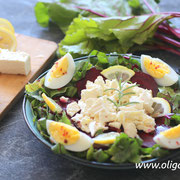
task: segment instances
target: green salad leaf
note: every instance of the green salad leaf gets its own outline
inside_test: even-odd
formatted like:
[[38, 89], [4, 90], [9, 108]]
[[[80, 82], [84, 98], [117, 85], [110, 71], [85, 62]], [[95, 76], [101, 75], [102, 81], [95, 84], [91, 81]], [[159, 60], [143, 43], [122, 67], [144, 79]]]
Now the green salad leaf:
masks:
[[[98, 69], [102, 70], [111, 66], [118, 65], [126, 66], [127, 67], [134, 70], [135, 71], [140, 71], [140, 63], [137, 59], [133, 58], [130, 54], [126, 56], [126, 58], [122, 55], [116, 53], [112, 53], [109, 55], [106, 54], [102, 52], [96, 51], [98, 50], [94, 50], [89, 54], [88, 58], [90, 62], [91, 63]], [[112, 55], [117, 55], [115, 56], [110, 56]], [[98, 57], [93, 57], [96, 56]]]
[[165, 119], [165, 125], [171, 126], [175, 126], [180, 124], [180, 114], [172, 114], [174, 115], [170, 116], [170, 119], [168, 118]]
[[[151, 12], [144, 3], [143, 0], [112, 0], [110, 4], [108, 0], [97, 0], [99, 1], [90, 0], [86, 1], [82, 0], [58, 0], [60, 1], [44, 2], [37, 2], [34, 8], [36, 18], [38, 23], [43, 27], [47, 27], [49, 24], [50, 20], [57, 24], [60, 29], [64, 32], [66, 31], [68, 27], [75, 17], [76, 17], [80, 14], [85, 17], [91, 17], [96, 16], [94, 17], [103, 16], [119, 16], [134, 15], [147, 14], [151, 13]], [[147, 0], [147, 1], [151, 6], [155, 12], [159, 12], [159, 9], [157, 3], [153, 0]]]
[[34, 8], [35, 13], [37, 21], [42, 27], [47, 27], [49, 23], [50, 17], [48, 13], [48, 7], [49, 3], [38, 2]]
[[56, 154], [62, 154], [71, 155], [71, 153], [65, 149], [65, 147], [61, 144], [55, 144], [55, 145], [51, 147], [51, 150]]
[[92, 65], [92, 64], [87, 61], [80, 61], [82, 62], [78, 62], [76, 66], [75, 72], [73, 77], [72, 82], [76, 82], [80, 80], [85, 77], [87, 71], [91, 69]]
[[129, 51], [132, 51], [134, 46], [141, 45], [147, 41], [148, 39], [152, 38], [158, 27], [160, 23], [161, 23], [165, 20], [172, 18], [172, 16], [167, 14], [149, 14], [151, 15], [133, 16], [120, 17], [98, 18], [87, 18], [79, 15], [76, 19], [75, 17], [73, 21], [66, 32], [64, 39], [59, 43], [59, 54], [63, 55], [69, 52], [75, 56], [81, 56], [89, 53], [93, 50], [97, 50], [102, 51], [108, 53], [112, 52], [125, 53]]
[[97, 151], [93, 153], [93, 157], [95, 161], [96, 160], [98, 162], [106, 162], [108, 160], [109, 156], [106, 152], [101, 149], [97, 150]]
[[151, 152], [152, 157], [156, 157], [157, 158], [165, 156], [169, 154], [169, 151], [166, 149], [160, 148], [158, 145], [157, 147], [153, 149], [152, 154]]
[[69, 125], [73, 125], [72, 124], [70, 120], [67, 116], [65, 111], [63, 111], [61, 118], [59, 121]]
[[39, 124], [42, 130], [46, 131], [46, 118], [40, 118], [37, 123]]
[[93, 159], [94, 147], [92, 145], [88, 150], [86, 155], [86, 159], [90, 161], [91, 160]]
[[45, 77], [44, 77], [40, 79], [35, 81], [32, 83], [27, 84], [25, 87], [26, 92], [28, 93], [32, 93], [40, 89], [40, 87], [41, 89], [43, 85], [45, 80]]
[[77, 92], [77, 88], [73, 85], [70, 84], [62, 88], [53, 90], [50, 91], [50, 95], [51, 99], [53, 97], [60, 96], [64, 95], [62, 96], [74, 97]]
[[140, 150], [142, 143], [139, 139], [131, 138], [127, 137], [129, 136], [124, 133], [121, 133], [116, 139], [114, 143], [107, 151], [108, 154], [112, 156], [111, 159], [113, 162], [117, 163], [130, 162], [137, 163], [141, 161], [140, 152]]

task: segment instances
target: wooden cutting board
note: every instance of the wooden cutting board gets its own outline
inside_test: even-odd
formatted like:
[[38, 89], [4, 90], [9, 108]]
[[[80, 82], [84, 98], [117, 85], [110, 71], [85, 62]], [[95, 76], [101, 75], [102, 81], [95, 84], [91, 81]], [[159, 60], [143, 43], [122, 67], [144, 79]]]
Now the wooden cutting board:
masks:
[[31, 61], [31, 72], [27, 76], [21, 75], [0, 74], [0, 121], [5, 114], [5, 113], [9, 111], [9, 110], [12, 106], [18, 99], [22, 94], [23, 96], [24, 87], [26, 83], [31, 82], [37, 78], [41, 73], [48, 63], [51, 61], [55, 54], [55, 52], [57, 48], [57, 44], [54, 42], [35, 38], [19, 34], [16, 34], [17, 38], [17, 50], [23, 51], [28, 53], [29, 55], [30, 53]]

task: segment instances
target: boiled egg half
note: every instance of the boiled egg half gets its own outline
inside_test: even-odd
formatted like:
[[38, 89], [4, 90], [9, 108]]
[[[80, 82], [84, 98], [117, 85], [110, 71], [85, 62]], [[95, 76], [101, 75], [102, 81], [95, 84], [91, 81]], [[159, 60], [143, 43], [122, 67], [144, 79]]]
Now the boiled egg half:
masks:
[[74, 61], [72, 57], [68, 52], [67, 54], [54, 63], [54, 64], [45, 77], [45, 81], [44, 85], [49, 88], [52, 89], [57, 89], [62, 87], [69, 83], [73, 76], [75, 71], [75, 65]]
[[180, 148], [180, 125], [176, 126], [167, 130], [162, 132], [154, 137], [154, 141], [162, 147], [164, 148], [171, 149], [175, 149]]
[[144, 73], [151, 75], [159, 86], [170, 86], [174, 84], [178, 81], [179, 75], [166, 63], [158, 58], [152, 58], [151, 56], [145, 55], [141, 55], [141, 68]]
[[93, 140], [88, 135], [84, 133], [79, 131], [79, 130], [72, 126], [61, 122], [51, 121], [53, 120], [47, 120], [46, 123], [46, 128], [51, 140], [55, 143], [59, 143], [64, 145], [65, 149], [76, 152], [81, 152], [86, 150], [93, 144]]

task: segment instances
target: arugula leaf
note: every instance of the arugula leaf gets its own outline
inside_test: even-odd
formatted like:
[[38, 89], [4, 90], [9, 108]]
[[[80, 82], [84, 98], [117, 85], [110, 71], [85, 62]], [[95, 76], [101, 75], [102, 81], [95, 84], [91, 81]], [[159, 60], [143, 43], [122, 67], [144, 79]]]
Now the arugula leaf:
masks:
[[90, 53], [93, 49], [108, 53], [109, 51], [113, 52], [112, 49], [117, 51], [119, 53], [125, 53], [137, 45], [140, 45], [144, 43], [149, 39], [152, 38], [160, 23], [161, 23], [165, 20], [172, 18], [172, 16], [167, 14], [149, 14], [151, 15], [133, 16], [120, 17], [98, 18], [87, 18], [80, 16], [74, 19], [69, 27], [63, 40], [59, 44], [59, 51], [63, 56], [67, 52], [77, 55], [81, 56]]
[[120, 135], [116, 137], [116, 139], [114, 143], [107, 151], [108, 154], [112, 156], [110, 160], [116, 163], [130, 162], [137, 163], [141, 161], [140, 153], [140, 149], [142, 144], [141, 140], [134, 138], [129, 138], [125, 133], [121, 133]]

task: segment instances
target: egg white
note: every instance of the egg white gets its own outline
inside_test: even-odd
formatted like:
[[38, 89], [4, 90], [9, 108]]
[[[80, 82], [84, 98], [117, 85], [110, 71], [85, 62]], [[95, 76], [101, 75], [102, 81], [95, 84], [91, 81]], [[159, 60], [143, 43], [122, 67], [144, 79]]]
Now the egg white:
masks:
[[68, 52], [65, 56], [67, 57], [69, 64], [67, 71], [67, 73], [58, 78], [51, 78], [50, 76], [51, 68], [47, 74], [46, 73], [44, 85], [49, 88], [52, 89], [56, 89], [60, 88], [64, 86], [70, 82], [74, 74], [75, 70], [75, 65], [74, 61], [72, 57]]
[[157, 144], [164, 148], [169, 149], [175, 149], [180, 148], [180, 136], [179, 138], [171, 139], [166, 138], [164, 135], [160, 133], [161, 134], [156, 135], [153, 139]]
[[[94, 142], [93, 139], [86, 134], [82, 132], [78, 132], [80, 133], [80, 137], [76, 143], [69, 145], [64, 145], [65, 149], [75, 152], [81, 152], [86, 150], [91, 147], [91, 146]], [[52, 120], [47, 120], [46, 123], [46, 128], [49, 135], [50, 135], [49, 129], [50, 123], [55, 122]], [[57, 142], [50, 136], [51, 141], [57, 144]]]
[[159, 86], [170, 86], [174, 84], [178, 81], [179, 75], [166, 63], [160, 59], [158, 58], [152, 58], [151, 56], [145, 55], [141, 55], [141, 68], [144, 73], [148, 74], [148, 73], [144, 65], [144, 58], [147, 57], [149, 59], [151, 59], [164, 64], [167, 65], [170, 71], [170, 72], [166, 74], [161, 78], [154, 78], [154, 79]]
[[94, 141], [86, 134], [82, 132], [80, 132], [80, 137], [78, 141], [74, 144], [70, 145], [64, 145], [65, 149], [76, 152], [81, 152], [87, 150], [89, 148], [90, 148]]

